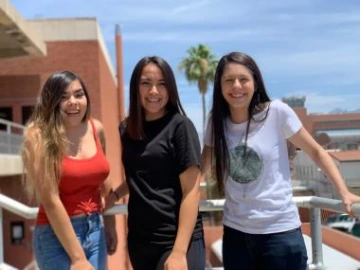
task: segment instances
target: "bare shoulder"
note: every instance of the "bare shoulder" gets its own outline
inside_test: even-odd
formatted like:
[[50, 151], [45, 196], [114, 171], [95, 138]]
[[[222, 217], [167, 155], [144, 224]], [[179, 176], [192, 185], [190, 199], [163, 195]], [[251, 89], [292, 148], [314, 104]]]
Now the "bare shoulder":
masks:
[[98, 134], [104, 133], [104, 128], [102, 123], [98, 120], [93, 118], [92, 120], [94, 124], [96, 130]]

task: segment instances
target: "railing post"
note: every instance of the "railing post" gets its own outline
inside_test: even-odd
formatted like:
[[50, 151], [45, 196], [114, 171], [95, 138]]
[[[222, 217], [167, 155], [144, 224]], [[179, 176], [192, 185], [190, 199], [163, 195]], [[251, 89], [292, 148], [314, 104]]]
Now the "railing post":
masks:
[[6, 123], [6, 129], [7, 133], [6, 131], [7, 136], [8, 152], [8, 154], [11, 154], [12, 153], [11, 149], [12, 151], [11, 146], [12, 146], [11, 141], [11, 125], [8, 123]]
[[323, 262], [322, 240], [321, 216], [321, 209], [319, 208], [310, 208], [310, 212], [311, 232], [312, 254], [312, 262], [313, 263], [309, 264], [309, 269], [320, 270], [326, 269]]
[[3, 210], [0, 206], [0, 266], [4, 261], [4, 245], [3, 228]]

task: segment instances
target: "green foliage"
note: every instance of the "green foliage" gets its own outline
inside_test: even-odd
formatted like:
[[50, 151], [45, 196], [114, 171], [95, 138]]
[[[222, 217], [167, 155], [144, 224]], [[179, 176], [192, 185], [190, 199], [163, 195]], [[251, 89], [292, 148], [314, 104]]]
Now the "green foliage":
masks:
[[[179, 65], [179, 70], [184, 71], [186, 79], [191, 83], [198, 83], [198, 86], [202, 85], [199, 89], [200, 93], [205, 94], [208, 89], [208, 84], [213, 82], [216, 68], [218, 61], [216, 56], [212, 53], [210, 48], [203, 44], [200, 44], [196, 47], [190, 47], [187, 51], [187, 56], [183, 59]], [[201, 85], [200, 81], [205, 82]]]
[[200, 44], [196, 47], [190, 47], [187, 51], [187, 56], [183, 59], [179, 65], [179, 70], [184, 72], [186, 79], [191, 83], [197, 83], [199, 91], [202, 96], [203, 123], [203, 133], [205, 128], [206, 110], [206, 106], [205, 95], [208, 89], [209, 84], [212, 84], [214, 79], [216, 68], [218, 61], [216, 56], [212, 52], [210, 48], [203, 44]]

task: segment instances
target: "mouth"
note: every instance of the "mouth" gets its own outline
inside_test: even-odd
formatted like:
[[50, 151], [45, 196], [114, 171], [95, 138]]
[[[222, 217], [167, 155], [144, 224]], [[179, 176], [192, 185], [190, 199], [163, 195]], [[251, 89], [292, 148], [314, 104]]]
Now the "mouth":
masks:
[[80, 114], [80, 110], [74, 110], [72, 111], [65, 111], [65, 114], [69, 116], [76, 116]]
[[233, 93], [229, 94], [230, 96], [230, 97], [238, 99], [244, 98], [246, 95], [243, 93]]
[[161, 100], [161, 98], [157, 98], [151, 97], [150, 98], [146, 98], [146, 101], [150, 103], [159, 103]]

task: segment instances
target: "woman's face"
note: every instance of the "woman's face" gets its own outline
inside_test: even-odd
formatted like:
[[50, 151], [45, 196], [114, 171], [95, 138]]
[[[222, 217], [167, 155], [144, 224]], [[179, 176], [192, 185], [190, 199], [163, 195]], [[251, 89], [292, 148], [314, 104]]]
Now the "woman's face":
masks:
[[255, 84], [253, 76], [249, 69], [243, 65], [235, 63], [228, 63], [225, 68], [223, 74], [221, 78], [221, 88], [222, 94], [229, 106], [231, 113], [243, 113], [247, 116], [248, 108], [249, 106], [255, 91]]
[[159, 67], [152, 63], [148, 63], [150, 64], [144, 65], [140, 79], [139, 92], [140, 101], [141, 105], [144, 110], [145, 118], [148, 121], [154, 120], [160, 118], [165, 115], [166, 111], [166, 106], [169, 100], [167, 88], [162, 72]]
[[78, 80], [74, 80], [64, 92], [61, 98], [60, 107], [60, 112], [63, 119], [66, 127], [73, 127], [79, 125], [84, 117], [86, 113], [87, 107], [87, 99], [85, 95], [85, 91]]

